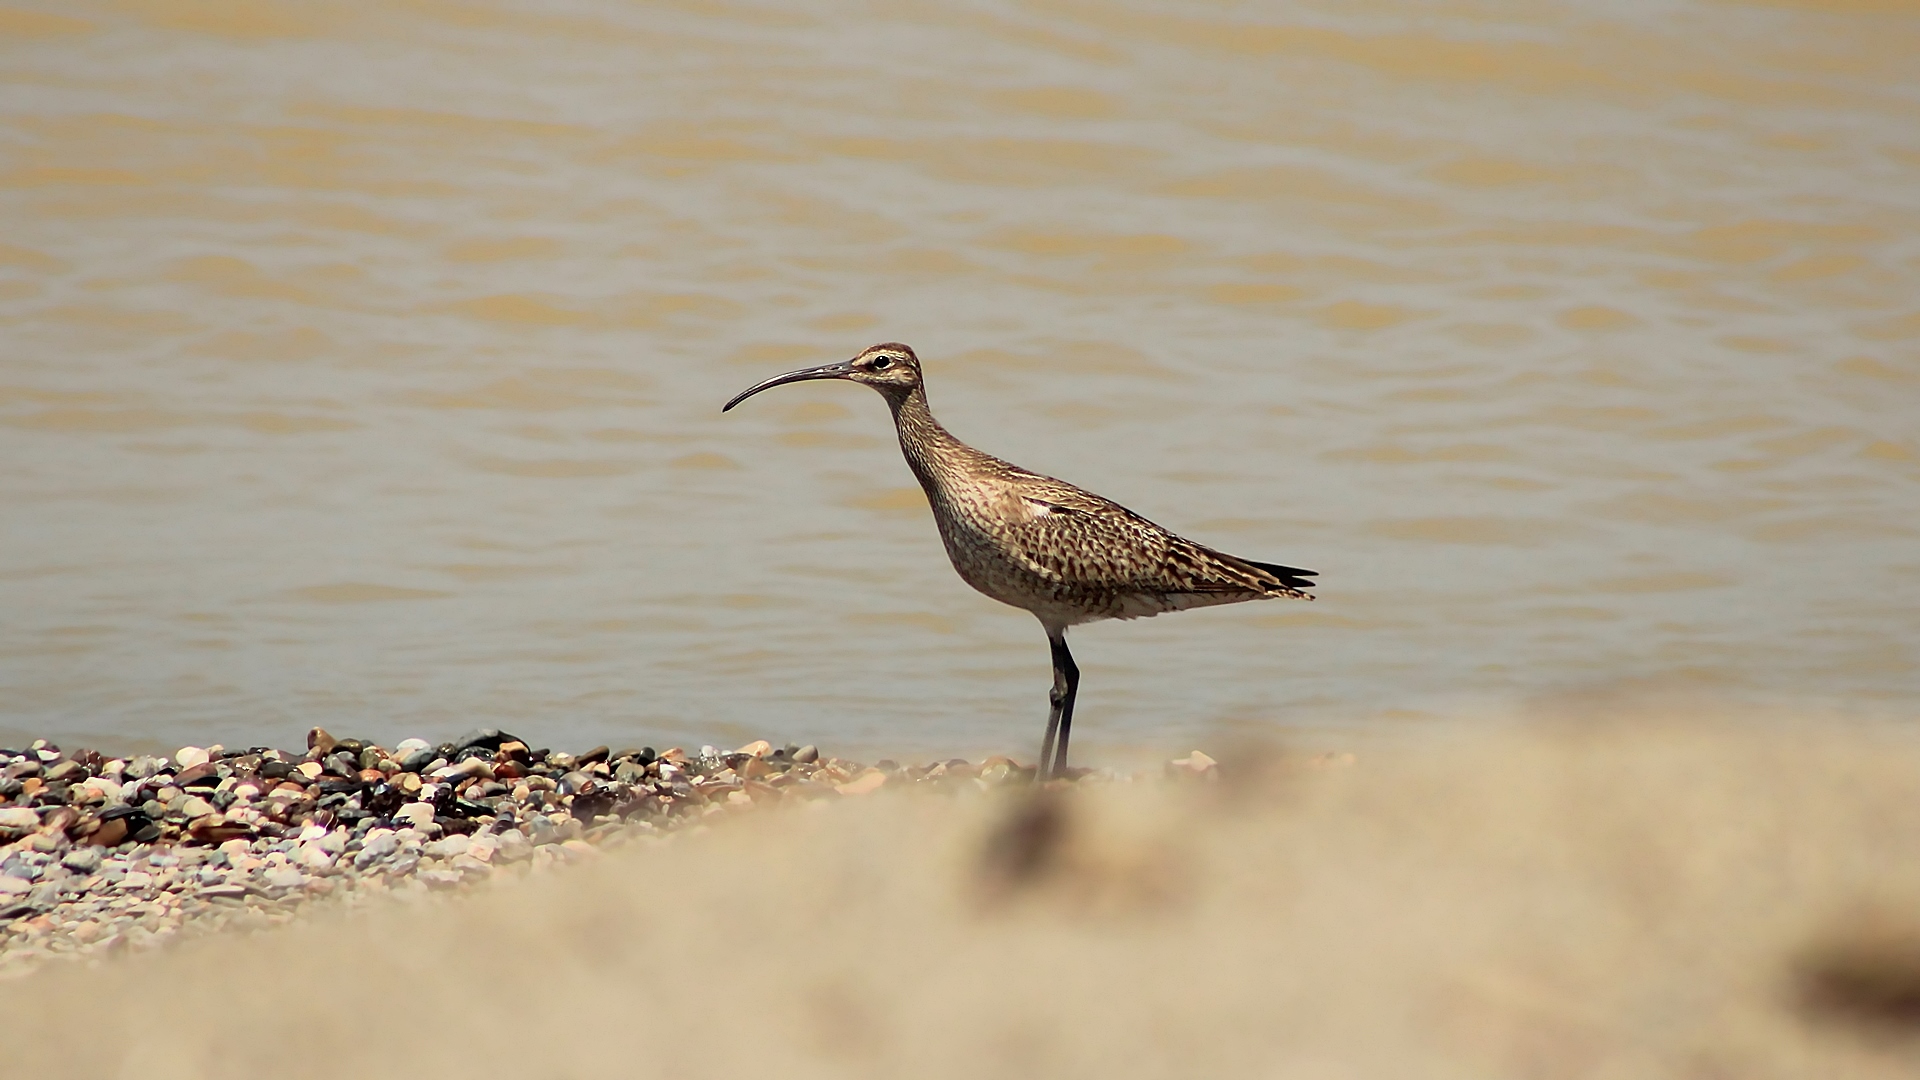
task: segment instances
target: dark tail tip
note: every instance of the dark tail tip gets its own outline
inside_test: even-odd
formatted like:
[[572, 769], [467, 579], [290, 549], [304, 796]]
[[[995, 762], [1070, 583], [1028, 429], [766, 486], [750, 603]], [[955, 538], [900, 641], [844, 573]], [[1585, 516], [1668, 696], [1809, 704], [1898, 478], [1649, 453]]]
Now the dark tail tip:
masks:
[[1295, 589], [1306, 589], [1315, 587], [1317, 583], [1312, 580], [1319, 572], [1293, 567], [1246, 560], [1248, 564], [1273, 575], [1284, 586]]

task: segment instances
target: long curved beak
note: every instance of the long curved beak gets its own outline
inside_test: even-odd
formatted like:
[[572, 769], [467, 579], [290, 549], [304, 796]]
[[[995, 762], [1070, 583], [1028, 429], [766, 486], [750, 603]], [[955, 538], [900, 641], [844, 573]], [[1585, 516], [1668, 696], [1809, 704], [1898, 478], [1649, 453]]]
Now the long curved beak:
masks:
[[728, 411], [746, 399], [764, 390], [781, 385], [796, 382], [847, 377], [855, 371], [850, 361], [798, 370], [770, 378], [747, 389], [728, 401], [723, 407], [722, 412]]

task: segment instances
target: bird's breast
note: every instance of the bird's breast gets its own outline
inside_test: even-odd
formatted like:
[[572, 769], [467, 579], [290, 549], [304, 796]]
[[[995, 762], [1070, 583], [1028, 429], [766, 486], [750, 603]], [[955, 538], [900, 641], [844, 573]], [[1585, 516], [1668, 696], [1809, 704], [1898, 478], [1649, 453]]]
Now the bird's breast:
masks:
[[1048, 516], [1048, 505], [1007, 494], [988, 494], [976, 498], [934, 503], [934, 512], [947, 553], [957, 573], [972, 588], [993, 599], [1031, 612], [1050, 624], [1069, 625], [1119, 614], [1098, 609], [1056, 574], [1047, 572], [1045, 553], [1029, 550], [1034, 536], [1027, 526]]

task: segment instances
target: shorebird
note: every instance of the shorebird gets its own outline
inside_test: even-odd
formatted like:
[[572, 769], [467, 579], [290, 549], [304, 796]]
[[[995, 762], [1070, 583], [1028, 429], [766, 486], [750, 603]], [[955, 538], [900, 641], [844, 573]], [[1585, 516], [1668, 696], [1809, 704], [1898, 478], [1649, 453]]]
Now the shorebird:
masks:
[[753, 385], [723, 405], [724, 413], [759, 392], [788, 383], [832, 379], [861, 383], [877, 390], [890, 406], [903, 454], [926, 494], [949, 558], [962, 580], [986, 596], [1034, 614], [1042, 624], [1051, 647], [1054, 675], [1049, 717], [1036, 774], [1038, 780], [1064, 775], [1079, 672], [1065, 641], [1068, 627], [1097, 620], [1148, 617], [1171, 611], [1281, 597], [1311, 600], [1315, 571], [1234, 557], [1184, 538], [1107, 499], [1060, 480], [1026, 470], [968, 446], [946, 430], [929, 411], [919, 359], [908, 345], [892, 342], [873, 345], [848, 361], [787, 372]]

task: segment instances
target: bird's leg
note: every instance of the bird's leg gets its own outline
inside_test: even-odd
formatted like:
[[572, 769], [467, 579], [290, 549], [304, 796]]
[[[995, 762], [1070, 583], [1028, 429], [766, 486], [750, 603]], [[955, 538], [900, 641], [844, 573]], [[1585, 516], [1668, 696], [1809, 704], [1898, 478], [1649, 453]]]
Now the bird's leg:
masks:
[[[1049, 633], [1054, 671], [1054, 684], [1049, 696], [1051, 709], [1036, 778], [1042, 781], [1062, 774], [1065, 768], [1072, 715], [1079, 676], [1079, 671], [1068, 649], [1063, 633]], [[1058, 738], [1056, 754], [1056, 733]]]

